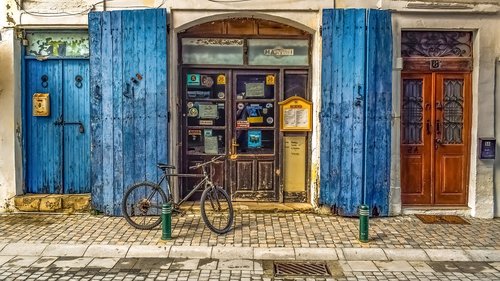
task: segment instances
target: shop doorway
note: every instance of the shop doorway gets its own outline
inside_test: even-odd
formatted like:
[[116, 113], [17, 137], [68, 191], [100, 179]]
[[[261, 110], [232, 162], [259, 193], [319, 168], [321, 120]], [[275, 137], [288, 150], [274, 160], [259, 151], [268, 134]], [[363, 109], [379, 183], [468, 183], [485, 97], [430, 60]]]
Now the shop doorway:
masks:
[[[291, 96], [299, 96], [307, 99], [309, 90], [309, 62], [310, 34], [283, 24], [257, 19], [229, 19], [196, 26], [180, 34], [181, 60], [180, 98], [181, 168], [184, 172], [194, 164], [221, 155], [226, 156], [214, 168], [213, 180], [218, 184], [225, 187], [234, 201], [263, 201], [276, 202], [284, 200], [282, 156], [284, 134], [280, 131], [279, 102]], [[192, 186], [192, 183], [181, 183], [181, 186]], [[183, 195], [190, 190], [182, 189]]]
[[[408, 56], [405, 60], [405, 70], [402, 75], [401, 106], [401, 172], [402, 204], [407, 206], [416, 205], [439, 206], [467, 206], [470, 147], [471, 111], [472, 98], [471, 91], [471, 33], [408, 32], [403, 34], [403, 56]], [[444, 42], [456, 42], [450, 46], [443, 46]], [[452, 38], [456, 40], [440, 40], [444, 38]], [[445, 57], [435, 57], [440, 55]]]

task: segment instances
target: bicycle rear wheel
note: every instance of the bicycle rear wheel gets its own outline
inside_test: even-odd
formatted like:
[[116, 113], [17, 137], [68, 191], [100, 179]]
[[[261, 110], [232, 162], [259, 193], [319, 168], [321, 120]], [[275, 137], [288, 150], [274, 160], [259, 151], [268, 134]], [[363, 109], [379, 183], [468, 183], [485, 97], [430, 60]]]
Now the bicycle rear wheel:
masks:
[[212, 231], [218, 234], [223, 234], [228, 232], [231, 230], [233, 222], [233, 208], [231, 200], [229, 196], [223, 188], [219, 186], [211, 186], [213, 187], [206, 188], [203, 193], [201, 199], [201, 214], [204, 221], [207, 227]]
[[167, 197], [165, 193], [159, 185], [149, 182], [140, 182], [142, 183], [137, 183], [129, 187], [124, 196], [122, 202], [122, 213], [127, 222], [134, 227], [139, 229], [148, 230], [158, 226], [161, 222], [161, 213], [162, 205], [167, 202]]

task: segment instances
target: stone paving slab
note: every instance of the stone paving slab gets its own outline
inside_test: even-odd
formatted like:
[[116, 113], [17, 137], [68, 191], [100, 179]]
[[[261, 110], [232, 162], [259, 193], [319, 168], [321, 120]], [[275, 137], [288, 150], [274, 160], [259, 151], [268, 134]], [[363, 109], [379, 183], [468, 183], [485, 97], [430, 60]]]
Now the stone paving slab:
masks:
[[404, 272], [408, 272], [415, 271], [415, 270], [407, 261], [403, 261], [399, 260], [400, 261], [374, 261], [374, 263], [378, 268], [381, 271], [387, 271]]
[[84, 254], [84, 256], [89, 257], [115, 257], [120, 258], [125, 257], [130, 247], [131, 246], [125, 245], [92, 245], [87, 248], [87, 249]]
[[4, 255], [5, 256], [0, 255], [0, 266], [1, 266], [5, 263], [11, 259], [15, 257], [16, 256], [12, 256]]
[[366, 248], [365, 249], [359, 248], [344, 248], [343, 250], [346, 260], [351, 260], [356, 261], [354, 260], [367, 261], [382, 260], [386, 260], [388, 259], [383, 250], [382, 249]]
[[41, 244], [21, 243], [12, 243], [7, 245], [0, 251], [0, 255], [27, 256], [39, 256], [45, 249], [48, 245], [49, 244]]
[[494, 250], [466, 250], [467, 255], [470, 256], [473, 261], [483, 261], [490, 262], [488, 261], [500, 262], [500, 251]]
[[37, 256], [16, 256], [8, 261], [1, 266], [8, 267], [28, 267], [30, 266], [38, 260], [40, 258]]
[[298, 260], [337, 260], [339, 259], [337, 255], [336, 249], [328, 248], [295, 248], [295, 259]]
[[421, 249], [383, 249], [385, 254], [389, 260], [395, 260], [416, 261], [423, 261], [430, 260], [425, 251]]
[[172, 246], [170, 250], [169, 256], [171, 257], [178, 258], [210, 258], [211, 256], [212, 247], [202, 246]]
[[211, 258], [216, 259], [253, 259], [254, 257], [254, 249], [251, 247], [230, 247], [216, 246], [212, 248], [211, 257]]
[[429, 257], [431, 261], [469, 261], [471, 260], [465, 251], [461, 250], [447, 249], [427, 249], [425, 251]]
[[163, 246], [141, 245], [131, 245], [127, 252], [126, 257], [168, 257], [170, 250], [171, 246]]
[[255, 248], [254, 251], [254, 259], [261, 260], [294, 260], [295, 258], [295, 252], [293, 248]]
[[61, 257], [55, 261], [51, 264], [52, 267], [56, 267], [77, 268], [83, 268], [87, 266], [93, 259], [94, 258], [86, 257], [77, 257], [79, 258], [73, 257]]
[[87, 268], [113, 268], [116, 264], [118, 262], [119, 258], [94, 258], [87, 266]]
[[54, 244], [50, 244], [52, 245], [47, 245], [47, 246], [41, 254], [41, 256], [67, 256], [82, 257], [89, 246], [87, 245], [80, 245]]

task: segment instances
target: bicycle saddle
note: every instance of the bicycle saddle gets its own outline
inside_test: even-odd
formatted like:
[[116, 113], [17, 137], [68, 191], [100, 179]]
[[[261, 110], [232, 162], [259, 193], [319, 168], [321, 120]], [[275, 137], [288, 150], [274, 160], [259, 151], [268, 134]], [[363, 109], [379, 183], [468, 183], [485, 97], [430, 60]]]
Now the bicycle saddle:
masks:
[[166, 164], [162, 163], [157, 163], [157, 167], [160, 169], [164, 170], [169, 169], [174, 169], [177, 168], [173, 165]]

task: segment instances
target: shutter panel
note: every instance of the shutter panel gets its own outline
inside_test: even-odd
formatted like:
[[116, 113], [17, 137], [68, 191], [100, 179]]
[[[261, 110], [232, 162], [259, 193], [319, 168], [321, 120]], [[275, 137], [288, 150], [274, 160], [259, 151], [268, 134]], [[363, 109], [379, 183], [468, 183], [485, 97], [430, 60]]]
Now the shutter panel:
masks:
[[93, 12], [89, 14], [91, 86], [91, 153], [92, 197], [93, 207], [109, 215], [121, 215], [121, 199], [128, 185], [138, 181], [156, 181], [160, 174], [156, 167], [156, 162], [166, 162], [168, 157], [168, 141], [167, 50], [166, 9], [151, 9], [104, 12]]
[[[385, 165], [389, 163], [390, 155], [389, 147], [390, 143], [390, 123], [377, 119], [385, 113], [388, 105], [390, 119], [391, 89], [391, 51], [390, 12], [358, 9], [327, 9], [323, 11], [322, 76], [321, 129], [321, 153], [320, 204], [330, 205], [335, 213], [347, 216], [357, 215], [357, 207], [364, 201], [372, 207], [376, 207], [380, 215], [387, 214], [389, 170], [385, 173]], [[369, 170], [384, 164], [384, 172], [380, 173]], [[367, 184], [367, 188], [362, 188], [365, 180], [371, 185], [385, 183], [375, 189]], [[377, 77], [387, 72], [390, 76]], [[374, 144], [374, 140], [386, 142]], [[381, 34], [377, 33], [379, 29], [385, 31]], [[369, 130], [374, 127], [381, 130]], [[364, 165], [370, 155], [369, 162]], [[365, 143], [366, 137], [371, 138]], [[381, 208], [386, 212], [380, 213]], [[365, 109], [365, 101], [368, 105]]]

